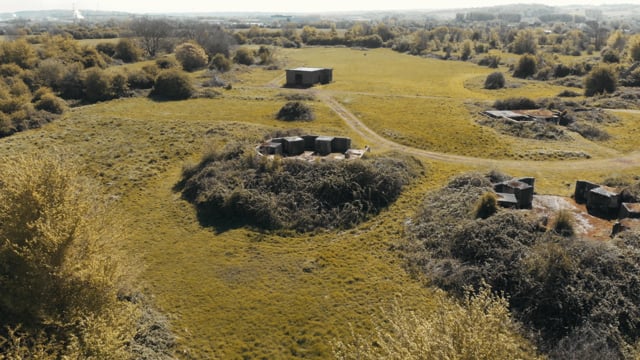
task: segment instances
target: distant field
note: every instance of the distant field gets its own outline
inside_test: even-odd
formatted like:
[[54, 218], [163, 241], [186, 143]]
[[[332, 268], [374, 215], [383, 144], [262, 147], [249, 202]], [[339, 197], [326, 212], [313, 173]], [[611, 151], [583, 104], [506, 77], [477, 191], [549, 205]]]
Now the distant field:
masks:
[[[544, 160], [527, 169], [500, 160], [529, 159], [532, 153], [543, 152], [556, 161], [562, 151], [586, 151], [594, 157], [603, 158], [636, 151], [639, 114], [618, 112], [622, 122], [606, 126], [613, 138], [598, 144], [579, 138], [566, 143], [525, 140], [505, 136], [475, 123], [467, 105], [469, 101], [488, 102], [510, 96], [553, 96], [564, 88], [508, 78], [519, 87], [493, 92], [479, 88], [486, 75], [494, 70], [467, 63], [426, 59], [400, 54], [385, 49], [364, 51], [341, 48], [308, 48], [297, 50], [278, 50], [282, 68], [305, 65], [333, 67], [335, 82], [306, 92], [323, 91], [338, 100], [368, 126], [387, 139], [416, 148], [495, 159], [495, 165], [474, 166], [423, 159], [426, 175], [417, 179], [392, 207], [377, 217], [349, 231], [324, 231], [313, 234], [268, 234], [248, 229], [235, 229], [219, 233], [199, 225], [194, 209], [172, 190], [184, 165], [198, 161], [203, 149], [241, 140], [256, 143], [273, 130], [296, 128], [319, 134], [341, 134], [353, 137], [355, 147], [370, 145], [375, 155], [376, 144], [350, 130], [341, 118], [319, 99], [309, 101], [316, 114], [316, 121], [289, 123], [275, 120], [274, 115], [287, 100], [282, 95], [298, 91], [269, 86], [282, 83], [283, 70], [243, 69], [224, 75], [233, 81], [231, 90], [222, 90], [219, 98], [160, 103], [144, 98], [124, 99], [73, 109], [56, 122], [0, 140], [0, 157], [23, 153], [56, 152], [75, 157], [87, 175], [99, 179], [127, 220], [129, 239], [122, 245], [143, 267], [140, 282], [169, 318], [179, 339], [179, 358], [298, 358], [325, 359], [331, 357], [331, 340], [338, 338], [349, 340], [351, 325], [357, 334], [371, 331], [371, 319], [381, 317], [381, 310], [400, 294], [411, 308], [433, 310], [436, 295], [403, 269], [403, 260], [389, 248], [403, 241], [405, 223], [419, 205], [425, 193], [441, 185], [452, 176], [469, 170], [501, 170], [516, 176], [535, 175], [537, 192], [569, 195], [576, 178], [598, 181], [610, 176], [631, 177], [638, 169], [614, 172], [591, 168], [572, 168], [569, 160], [562, 172], [545, 166]], [[194, 73], [192, 78], [201, 83], [203, 73]]]

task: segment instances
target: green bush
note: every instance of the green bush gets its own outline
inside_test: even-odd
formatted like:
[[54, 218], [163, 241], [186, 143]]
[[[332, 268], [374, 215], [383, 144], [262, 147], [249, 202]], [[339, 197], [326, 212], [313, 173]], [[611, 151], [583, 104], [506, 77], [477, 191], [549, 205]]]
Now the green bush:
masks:
[[232, 63], [227, 57], [220, 53], [217, 53], [213, 58], [209, 66], [210, 69], [214, 69], [220, 72], [226, 72], [230, 70], [232, 65]]
[[558, 234], [562, 236], [570, 237], [575, 234], [575, 220], [574, 216], [570, 211], [566, 210], [560, 210], [556, 213], [553, 225], [553, 230]]
[[504, 75], [500, 72], [495, 72], [488, 75], [485, 81], [484, 86], [485, 89], [499, 89], [504, 88], [505, 84], [505, 79]]
[[132, 39], [126, 38], [121, 38], [115, 46], [115, 53], [113, 56], [114, 58], [119, 59], [126, 63], [130, 63], [139, 61], [142, 56], [143, 51], [138, 46]]
[[249, 66], [254, 64], [255, 60], [254, 54], [252, 50], [248, 48], [244, 47], [240, 47], [242, 48], [237, 49], [233, 59], [236, 63]]
[[299, 101], [290, 101], [285, 104], [279, 111], [275, 117], [280, 120], [291, 121], [301, 120], [302, 121], [309, 121], [314, 120], [315, 117], [312, 108], [304, 103]]
[[187, 42], [177, 46], [175, 51], [176, 59], [181, 63], [182, 67], [185, 71], [193, 71], [202, 68], [206, 66], [208, 62], [208, 57], [204, 49], [200, 45], [191, 42]]
[[498, 205], [497, 198], [496, 194], [492, 192], [486, 192], [478, 201], [473, 211], [475, 219], [476, 218], [486, 219], [496, 213], [498, 209]]
[[109, 57], [114, 57], [115, 53], [116, 55], [117, 49], [116, 44], [115, 44], [111, 42], [103, 42], [96, 45], [96, 50], [104, 54]]
[[370, 160], [332, 161], [311, 163], [294, 159], [270, 159], [266, 157], [257, 157], [247, 145], [247, 154], [237, 145], [223, 151], [206, 154], [198, 165], [185, 170], [179, 186], [183, 197], [195, 205], [204, 224], [224, 227], [250, 225], [265, 229], [294, 229], [300, 231], [311, 231], [318, 228], [349, 228], [377, 213], [390, 204], [398, 197], [402, 189], [416, 173], [419, 165], [409, 159], [375, 158]]
[[629, 232], [611, 242], [604, 242], [567, 236], [570, 230], [571, 214], [561, 216], [552, 227], [558, 231], [548, 231], [537, 217], [517, 211], [500, 211], [486, 219], [474, 219], [468, 215], [474, 204], [490, 187], [485, 178], [470, 174], [453, 180], [444, 188], [427, 196], [422, 206], [407, 227], [409, 238], [405, 252], [411, 268], [420, 268], [433, 283], [455, 294], [463, 295], [466, 286], [481, 287], [486, 283], [509, 300], [509, 306], [516, 319], [524, 325], [527, 332], [535, 335], [534, 339], [540, 349], [552, 354], [567, 354], [571, 350], [588, 358], [633, 358], [632, 348], [640, 338], [640, 297], [634, 289], [640, 278], [640, 234]]
[[612, 66], [601, 65], [594, 68], [587, 76], [584, 82], [585, 92], [585, 96], [593, 96], [597, 94], [608, 93], [613, 93], [617, 87], [617, 75], [616, 71]]
[[112, 90], [112, 77], [104, 71], [93, 67], [85, 72], [83, 78], [83, 83], [85, 94], [84, 99], [89, 102], [107, 101], [114, 98], [115, 96]]
[[499, 110], [517, 110], [532, 109], [536, 109], [540, 106], [533, 100], [525, 97], [514, 97], [495, 101], [493, 107]]
[[41, 110], [56, 114], [61, 114], [65, 111], [66, 107], [66, 103], [61, 99], [56, 96], [49, 90], [45, 88], [41, 88], [34, 96], [35, 105], [34, 105], [37, 110]]
[[130, 88], [135, 89], [149, 89], [153, 87], [155, 82], [155, 77], [148, 73], [142, 70], [132, 71], [132, 72], [128, 73], [127, 81]]
[[531, 55], [524, 55], [520, 57], [520, 58], [514, 70], [513, 76], [519, 78], [525, 78], [533, 76], [537, 70], [537, 61], [535, 56]]
[[150, 95], [160, 98], [170, 100], [181, 100], [190, 98], [194, 94], [195, 90], [192, 84], [191, 80], [187, 74], [179, 70], [174, 69], [172, 70], [166, 70], [160, 73], [157, 78], [153, 89]]

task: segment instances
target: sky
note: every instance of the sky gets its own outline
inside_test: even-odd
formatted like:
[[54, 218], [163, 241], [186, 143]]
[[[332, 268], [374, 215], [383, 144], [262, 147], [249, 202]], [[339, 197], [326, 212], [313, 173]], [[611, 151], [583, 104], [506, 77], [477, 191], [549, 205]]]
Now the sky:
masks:
[[593, 4], [591, 5], [624, 3], [631, 4], [640, 4], [640, 0], [492, 0], [444, 0], [432, 1], [424, 0], [420, 1], [414, 0], [268, 0], [176, 0], [169, 1], [161, 0], [15, 0], [0, 0], [0, 13], [27, 10], [71, 9], [75, 8], [79, 10], [111, 10], [138, 13], [184, 12], [229, 12], [233, 11], [252, 12], [316, 12], [368, 10], [443, 9], [469, 7], [479, 7], [517, 3], [538, 4], [543, 4], [556, 6], [582, 4]]

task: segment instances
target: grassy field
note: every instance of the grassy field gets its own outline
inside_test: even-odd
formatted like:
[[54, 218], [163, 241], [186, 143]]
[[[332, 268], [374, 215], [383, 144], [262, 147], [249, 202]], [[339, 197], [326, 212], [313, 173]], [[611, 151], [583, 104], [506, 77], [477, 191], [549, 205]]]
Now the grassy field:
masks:
[[[383, 309], [400, 293], [408, 306], [432, 311], [437, 295], [404, 272], [402, 259], [389, 248], [403, 241], [404, 226], [426, 192], [441, 185], [453, 175], [470, 170], [501, 170], [514, 175], [535, 175], [538, 193], [569, 194], [576, 177], [598, 181], [614, 175], [628, 178], [636, 169], [628, 169], [615, 174], [595, 168], [544, 168], [544, 163], [534, 168], [512, 167], [496, 160], [495, 166], [466, 166], [423, 159], [426, 175], [416, 180], [392, 207], [377, 217], [351, 230], [285, 235], [266, 234], [248, 229], [234, 229], [222, 232], [200, 226], [194, 209], [172, 190], [185, 164], [197, 161], [205, 148], [239, 140], [256, 142], [276, 129], [301, 128], [310, 133], [352, 135], [356, 147], [370, 145], [375, 153], [376, 145], [347, 129], [342, 119], [319, 99], [310, 102], [317, 116], [314, 122], [288, 123], [275, 120], [274, 115], [286, 101], [283, 95], [292, 91], [267, 86], [282, 81], [282, 72], [253, 68], [234, 71], [227, 75], [235, 81], [232, 90], [222, 90], [219, 98], [160, 103], [144, 98], [124, 99], [73, 109], [54, 123], [0, 140], [0, 157], [20, 153], [58, 152], [75, 158], [87, 175], [100, 180], [127, 220], [129, 238], [121, 247], [135, 257], [142, 268], [140, 284], [170, 318], [179, 343], [178, 355], [182, 358], [331, 358], [331, 339], [348, 339], [352, 325], [356, 332], [367, 333]], [[579, 139], [568, 144], [540, 142], [510, 138], [474, 123], [465, 105], [468, 100], [491, 101], [493, 97], [533, 94], [537, 97], [555, 95], [561, 88], [523, 81], [519, 87], [494, 93], [476, 86], [492, 70], [460, 62], [445, 62], [394, 53], [388, 50], [362, 51], [340, 48], [310, 48], [299, 50], [279, 50], [284, 66], [333, 66], [335, 82], [318, 88], [340, 101], [376, 132], [399, 143], [430, 150], [483, 157], [519, 159], [523, 151], [557, 151], [581, 149], [602, 157], [634, 151], [638, 114], [620, 113], [622, 121], [607, 128], [614, 136], [607, 143], [595, 144]], [[192, 75], [198, 82], [201, 72]]]

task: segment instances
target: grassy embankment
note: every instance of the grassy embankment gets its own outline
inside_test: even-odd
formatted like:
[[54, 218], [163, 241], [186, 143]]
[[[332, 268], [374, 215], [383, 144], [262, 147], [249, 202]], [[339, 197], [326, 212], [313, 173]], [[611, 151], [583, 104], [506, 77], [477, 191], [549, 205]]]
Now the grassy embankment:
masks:
[[[101, 179], [108, 192], [119, 198], [119, 207], [128, 219], [129, 238], [121, 247], [137, 257], [144, 268], [140, 279], [157, 303], [170, 316], [185, 358], [281, 358], [301, 356], [326, 359], [331, 354], [329, 340], [348, 337], [351, 323], [358, 332], [371, 326], [370, 319], [380, 314], [379, 306], [388, 305], [396, 294], [402, 294], [406, 303], [429, 310], [436, 304], [433, 293], [408, 277], [402, 268], [402, 261], [388, 247], [402, 239], [404, 223], [426, 191], [442, 184], [451, 176], [470, 169], [456, 164], [425, 161], [427, 176], [416, 181], [388, 211], [352, 230], [282, 237], [239, 228], [221, 233], [199, 226], [194, 209], [172, 191], [184, 163], [196, 161], [208, 144], [243, 139], [259, 140], [268, 131], [298, 126], [317, 133], [350, 135], [340, 118], [318, 100], [312, 103], [317, 120], [310, 123], [295, 124], [278, 122], [272, 117], [285, 102], [279, 89], [257, 89], [282, 73], [258, 69], [233, 75], [240, 81], [220, 98], [157, 103], [146, 99], [126, 99], [74, 109], [57, 121], [42, 128], [0, 140], [1, 156], [22, 152], [62, 152], [76, 156], [88, 175]], [[473, 124], [463, 107], [468, 98], [489, 99], [484, 90], [465, 89], [465, 79], [484, 76], [489, 70], [458, 62], [436, 62], [382, 50], [364, 52], [342, 49], [283, 50], [289, 65], [334, 66], [336, 82], [321, 88], [330, 92], [376, 131], [396, 141], [413, 138], [405, 143], [430, 149], [492, 158], [515, 147], [528, 146], [524, 141], [511, 139]], [[517, 175], [535, 175], [539, 191], [567, 190], [564, 184], [579, 176], [597, 180], [610, 175], [583, 168], [561, 174], [541, 169], [499, 169]], [[636, 115], [625, 115], [618, 133], [623, 135], [633, 124]], [[367, 140], [354, 136], [355, 146], [367, 144]], [[402, 134], [396, 138], [385, 134], [385, 129]], [[555, 94], [559, 90], [554, 88], [540, 94]], [[423, 69], [414, 73], [404, 70], [414, 68]]]

